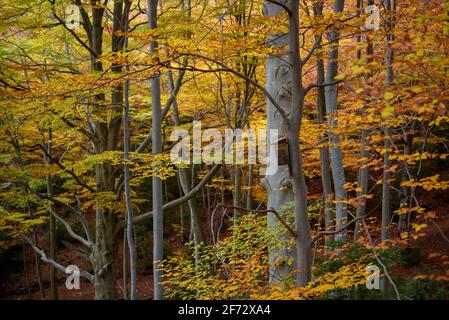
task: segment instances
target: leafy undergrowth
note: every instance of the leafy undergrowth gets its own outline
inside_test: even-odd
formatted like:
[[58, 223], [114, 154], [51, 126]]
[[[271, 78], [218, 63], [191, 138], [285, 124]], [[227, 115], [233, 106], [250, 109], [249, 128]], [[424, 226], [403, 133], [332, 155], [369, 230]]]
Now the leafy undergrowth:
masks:
[[[244, 215], [238, 224], [223, 231], [222, 240], [217, 243], [202, 247], [198, 267], [195, 268], [194, 247], [184, 248], [182, 239], [175, 233], [169, 240], [170, 254], [164, 264], [166, 279], [167, 298], [188, 299], [396, 299], [392, 285], [388, 284], [388, 291], [384, 294], [379, 290], [368, 290], [365, 286], [366, 266], [377, 263], [374, 252], [376, 252], [392, 277], [402, 299], [447, 299], [449, 295], [449, 244], [441, 234], [449, 234], [449, 222], [446, 211], [445, 198], [435, 193], [426, 193], [419, 196], [431, 215], [414, 216], [414, 228], [407, 235], [396, 233], [394, 239], [385, 245], [379, 245], [377, 241], [379, 230], [369, 227], [376, 245], [371, 246], [365, 237], [361, 237], [357, 244], [347, 243], [333, 243], [331, 253], [325, 253], [321, 244], [316, 251], [312, 282], [305, 289], [297, 289], [293, 284], [293, 275], [279, 285], [268, 286], [268, 266], [267, 249], [274, 237], [266, 228], [266, 216], [251, 214]], [[1, 299], [40, 299], [33, 250], [26, 245], [25, 252], [27, 273], [23, 267], [23, 259], [21, 247], [9, 251], [9, 255], [2, 258], [1, 272], [2, 280], [0, 285]], [[94, 287], [82, 279], [81, 290], [66, 290], [64, 282], [64, 275], [58, 271], [59, 282], [58, 287], [60, 299], [94, 299]], [[151, 299], [153, 287], [151, 267], [141, 265], [138, 276], [138, 299]], [[63, 264], [80, 264], [85, 263], [67, 248], [60, 248], [58, 256]], [[118, 251], [118, 297], [122, 298], [123, 288], [121, 267], [123, 259], [122, 243], [120, 241]], [[41, 263], [46, 299], [49, 295], [49, 265]], [[39, 241], [47, 251], [45, 233], [39, 235]], [[284, 248], [292, 243], [286, 242], [276, 244]], [[372, 219], [371, 226], [378, 225], [378, 221]], [[429, 219], [439, 222], [437, 228]], [[310, 190], [315, 191], [313, 183]], [[28, 294], [28, 282], [31, 294]], [[292, 260], [285, 262], [291, 264]]]

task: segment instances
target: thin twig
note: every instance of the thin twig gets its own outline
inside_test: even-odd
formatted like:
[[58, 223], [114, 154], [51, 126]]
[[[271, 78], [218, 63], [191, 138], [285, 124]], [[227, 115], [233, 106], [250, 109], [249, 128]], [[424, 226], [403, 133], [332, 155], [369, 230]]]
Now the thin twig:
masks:
[[273, 213], [279, 221], [280, 222], [284, 225], [284, 227], [288, 230], [292, 237], [296, 238], [297, 236], [296, 232], [286, 223], [278, 213], [276, 210], [272, 209], [258, 210], [252, 209], [248, 209], [243, 207], [237, 206], [228, 206], [224, 204], [221, 203], [216, 206], [218, 207], [223, 207], [229, 209], [242, 210], [242, 211], [258, 213]]

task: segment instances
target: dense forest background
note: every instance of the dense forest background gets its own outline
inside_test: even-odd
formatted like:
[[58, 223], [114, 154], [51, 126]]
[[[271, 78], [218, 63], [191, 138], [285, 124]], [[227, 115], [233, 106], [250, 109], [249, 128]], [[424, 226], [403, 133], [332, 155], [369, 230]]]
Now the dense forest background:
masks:
[[[449, 2], [444, 0], [264, 0], [91, 0], [1, 0], [0, 9], [0, 299], [435, 299], [449, 298], [449, 115]], [[216, 142], [230, 133], [237, 158], [226, 159], [222, 152], [234, 149]], [[268, 139], [268, 151], [254, 162], [253, 147]], [[274, 142], [267, 136], [254, 134], [276, 129], [279, 135]], [[173, 162], [174, 154], [193, 155], [181, 163]], [[275, 161], [277, 170], [271, 174], [264, 169]], [[239, 159], [237, 144], [243, 145]], [[194, 131], [200, 124], [202, 135]]]

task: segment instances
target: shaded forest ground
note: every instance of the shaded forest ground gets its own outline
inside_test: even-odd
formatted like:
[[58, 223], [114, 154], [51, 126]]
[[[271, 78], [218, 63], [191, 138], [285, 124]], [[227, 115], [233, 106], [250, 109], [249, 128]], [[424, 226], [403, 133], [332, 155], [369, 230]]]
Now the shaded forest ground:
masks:
[[[418, 274], [431, 272], [438, 269], [442, 273], [449, 269], [449, 265], [439, 258], [435, 253], [449, 256], [449, 243], [442, 235], [449, 237], [449, 194], [445, 192], [433, 192], [419, 191], [417, 196], [423, 206], [428, 210], [436, 212], [435, 220], [440, 228], [431, 224], [425, 229], [422, 237], [410, 241], [409, 248], [419, 248], [419, 256], [413, 265], [406, 267], [397, 265], [390, 271], [393, 276], [411, 280]], [[20, 300], [41, 298], [39, 287], [33, 250], [27, 244], [24, 248], [17, 246], [3, 253], [0, 262], [0, 299], [7, 299]], [[81, 278], [80, 290], [68, 290], [65, 286], [65, 275], [58, 270], [58, 293], [60, 299], [77, 300], [94, 298], [94, 288], [92, 284]], [[138, 269], [138, 299], [152, 299], [153, 291], [153, 280], [151, 267], [147, 264], [141, 264]], [[88, 261], [80, 257], [70, 249], [60, 245], [58, 249], [58, 260], [64, 265], [77, 265], [89, 271]], [[173, 226], [168, 226], [165, 232], [168, 237], [168, 252], [173, 253], [184, 248], [179, 234]], [[123, 297], [123, 275], [122, 271], [123, 259], [123, 241], [120, 239], [118, 246], [117, 285], [119, 299]], [[321, 182], [319, 177], [308, 181], [309, 199], [314, 200], [321, 199]], [[43, 275], [46, 299], [50, 297], [49, 265], [42, 262], [41, 266]], [[379, 198], [380, 192], [368, 203], [367, 211], [376, 216], [380, 216]], [[39, 243], [48, 253], [47, 232], [40, 230], [38, 237]], [[443, 179], [449, 179], [449, 173], [445, 171], [440, 173]], [[26, 272], [23, 263], [23, 255], [26, 260]], [[139, 260], [144, 259], [140, 251]]]

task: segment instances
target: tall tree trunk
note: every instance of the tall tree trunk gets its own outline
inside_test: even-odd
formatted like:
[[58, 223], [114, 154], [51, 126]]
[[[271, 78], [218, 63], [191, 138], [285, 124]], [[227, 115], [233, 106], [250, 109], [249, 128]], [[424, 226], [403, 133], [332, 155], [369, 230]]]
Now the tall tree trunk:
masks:
[[[95, 242], [92, 254], [92, 259], [94, 270], [95, 300], [113, 299], [117, 298], [116, 283], [116, 265], [118, 226], [117, 212], [98, 204], [96, 210], [96, 229]], [[119, 136], [122, 121], [123, 91], [123, 85], [118, 85], [113, 88], [111, 98], [112, 108], [105, 108], [105, 94], [100, 94], [96, 96], [94, 112], [102, 119], [109, 119], [105, 121], [96, 121], [91, 126], [94, 130], [94, 146], [96, 155], [108, 151], [118, 150]], [[103, 68], [100, 58], [102, 54], [103, 20], [104, 8], [100, 7], [92, 8], [91, 41], [93, 71], [102, 72]], [[130, 1], [114, 0], [112, 35], [112, 52], [118, 52], [124, 49], [124, 37], [119, 35], [120, 31], [124, 31], [125, 22], [128, 18], [130, 5]], [[117, 175], [116, 168], [108, 164], [97, 164], [96, 169], [96, 189], [98, 193], [104, 192], [113, 193], [117, 192], [115, 186]], [[122, 68], [121, 64], [112, 63], [111, 71], [115, 73], [121, 73]]]
[[[124, 90], [123, 131], [124, 149], [124, 192], [127, 211], [127, 217], [126, 238], [129, 251], [129, 258], [130, 280], [131, 284], [130, 293], [130, 300], [137, 300], [137, 256], [133, 220], [134, 216], [131, 198], [130, 175], [128, 161], [129, 161], [130, 139], [130, 127], [129, 104], [130, 81], [129, 79], [125, 81]], [[127, 2], [127, 9], [125, 9], [125, 22], [124, 31], [128, 33], [128, 13], [130, 2]], [[123, 49], [127, 51], [128, 43], [128, 37], [125, 35]], [[127, 64], [126, 69], [129, 73], [129, 64]], [[127, 296], [127, 287], [124, 288]], [[123, 259], [125, 260], [128, 258], [124, 255]], [[126, 247], [125, 242], [123, 245]], [[127, 274], [125, 276], [127, 280]]]
[[[320, 156], [320, 166], [323, 194], [324, 219], [325, 223], [325, 231], [332, 231], [334, 224], [333, 205], [331, 201], [332, 193], [332, 185], [329, 155], [328, 148], [325, 146], [321, 146], [319, 150]], [[325, 91], [324, 87], [318, 87], [316, 99], [317, 107], [317, 122], [320, 124], [324, 124], [326, 111]], [[321, 52], [317, 56], [317, 84], [324, 84], [325, 77], [324, 63]], [[322, 17], [323, 4], [321, 0], [313, 3], [314, 16], [318, 17]], [[333, 241], [333, 236], [325, 236], [325, 247], [327, 248], [329, 243]], [[315, 36], [315, 43], [319, 43], [321, 40], [321, 36]], [[322, 138], [327, 138], [326, 133]]]
[[[344, 187], [346, 181], [343, 162], [343, 155], [340, 145], [340, 138], [335, 131], [338, 125], [335, 118], [338, 108], [338, 87], [335, 83], [334, 85], [325, 86], [326, 110], [329, 126], [329, 130], [328, 134], [330, 139], [331, 144], [329, 149], [331, 162], [333, 180], [335, 193], [336, 207], [336, 229], [340, 229], [347, 221], [347, 206], [344, 202], [347, 198], [347, 193]], [[335, 76], [338, 74], [339, 40], [340, 33], [337, 27], [333, 26], [328, 37], [329, 42], [331, 42], [326, 75], [326, 83], [329, 84], [335, 81]], [[344, 8], [344, 0], [336, 0], [334, 3], [334, 13], [341, 13]], [[347, 234], [346, 229], [335, 236], [335, 240], [345, 240]]]
[[[289, 58], [287, 54], [280, 57], [272, 55], [268, 56], [266, 63], [266, 90], [275, 98], [277, 103], [285, 112], [290, 113], [292, 98], [289, 84], [291, 77], [291, 68], [287, 62]], [[289, 179], [289, 168], [288, 164], [282, 163], [275, 174], [265, 176], [263, 183], [268, 195], [268, 209], [273, 209], [280, 213], [284, 211], [286, 206], [294, 202], [294, 196], [292, 186]], [[269, 246], [269, 266], [270, 283], [275, 284], [281, 283], [292, 276], [295, 266], [287, 264], [287, 257], [295, 257], [295, 251], [290, 247]], [[268, 130], [277, 129], [280, 136], [287, 136], [287, 127], [276, 108], [271, 101], [267, 100], [267, 118]], [[279, 222], [274, 214], [268, 213], [268, 229], [283, 228], [275, 231], [278, 236], [277, 241], [284, 242], [292, 237]], [[270, 17], [275, 17], [283, 13], [283, 8], [266, 0], [264, 3], [264, 15]], [[275, 34], [270, 37], [270, 45], [277, 48], [288, 44], [288, 34], [283, 35]]]
[[311, 280], [311, 267], [312, 262], [311, 241], [310, 227], [308, 218], [307, 199], [307, 187], [303, 167], [303, 161], [299, 139], [301, 128], [305, 92], [302, 81], [302, 63], [300, 54], [299, 31], [299, 0], [290, 0], [289, 27], [289, 60], [291, 67], [291, 90], [292, 94], [290, 124], [288, 131], [289, 161], [291, 169], [290, 178], [293, 184], [293, 188], [295, 196], [295, 214], [296, 236], [296, 266], [297, 270], [296, 279], [296, 283], [298, 287], [305, 287]]
[[[153, 260], [154, 290], [154, 300], [163, 300], [163, 273], [159, 264], [163, 259], [163, 220], [162, 203], [163, 199], [162, 190], [162, 182], [159, 177], [153, 176], [152, 181], [153, 219]], [[158, 73], [151, 76], [152, 115], [152, 154], [155, 155], [162, 153], [162, 136], [161, 127], [162, 119], [160, 79]], [[149, 25], [150, 29], [157, 29], [157, 10], [158, 0], [147, 0], [148, 15]], [[156, 55], [158, 50], [158, 45], [157, 41], [151, 41], [150, 46], [150, 55]]]
[[[129, 264], [131, 280], [130, 300], [137, 300], [137, 256], [133, 233], [133, 217], [134, 217], [131, 199], [130, 178], [129, 166], [127, 162], [129, 161], [129, 138], [130, 134], [129, 129], [129, 121], [130, 123], [129, 114], [129, 79], [125, 83], [125, 99], [123, 123], [124, 129], [123, 128], [124, 150], [124, 190], [127, 213], [127, 244], [129, 248]], [[124, 256], [123, 259], [128, 258]]]

